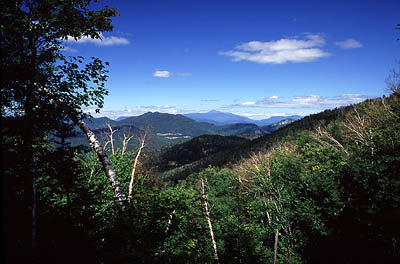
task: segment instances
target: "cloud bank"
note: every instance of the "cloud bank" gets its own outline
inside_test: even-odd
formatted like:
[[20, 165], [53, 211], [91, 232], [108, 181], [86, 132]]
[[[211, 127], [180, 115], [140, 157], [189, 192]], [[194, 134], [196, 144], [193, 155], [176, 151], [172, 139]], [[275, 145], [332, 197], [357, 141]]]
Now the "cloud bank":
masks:
[[227, 105], [230, 107], [247, 107], [270, 108], [276, 108], [299, 109], [332, 109], [338, 107], [354, 104], [361, 102], [369, 98], [368, 96], [357, 94], [343, 94], [338, 96], [330, 97], [326, 97], [318, 95], [314, 95], [296, 96], [291, 99], [287, 100], [275, 100], [278, 98], [274, 96], [270, 97], [264, 97], [257, 101], [248, 101], [236, 104]]
[[156, 112], [172, 114], [183, 114], [195, 112], [195, 110], [191, 109], [181, 109], [176, 106], [166, 105], [151, 105], [145, 106], [136, 107], [133, 109], [124, 108], [126, 109], [101, 109], [99, 114], [95, 112], [95, 108], [91, 107], [86, 108], [83, 110], [87, 113], [89, 113], [94, 117], [101, 117], [105, 116], [111, 119], [116, 119], [121, 116], [138, 116], [148, 112]]
[[231, 57], [233, 61], [247, 61], [264, 64], [282, 64], [290, 62], [311, 62], [323, 57], [330, 56], [331, 54], [319, 48], [325, 45], [325, 40], [322, 36], [313, 34], [306, 34], [303, 39], [292, 38], [282, 39], [275, 41], [262, 42], [260, 41], [252, 41], [241, 44], [237, 46], [232, 50], [221, 52], [218, 54]]

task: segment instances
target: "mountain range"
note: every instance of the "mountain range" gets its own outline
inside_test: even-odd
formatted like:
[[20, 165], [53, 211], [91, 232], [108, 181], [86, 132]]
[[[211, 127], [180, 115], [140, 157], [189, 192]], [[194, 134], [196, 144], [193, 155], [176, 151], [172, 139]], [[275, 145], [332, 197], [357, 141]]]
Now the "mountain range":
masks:
[[[150, 146], [157, 147], [167, 144], [180, 142], [189, 140], [202, 135], [219, 135], [223, 136], [242, 135], [253, 138], [273, 132], [281, 127], [294, 121], [298, 116], [294, 116], [294, 118], [283, 117], [275, 118], [279, 122], [271, 123], [273, 119], [261, 120], [255, 125], [254, 120], [248, 118], [232, 114], [215, 111], [211, 111], [191, 118], [185, 115], [154, 112], [149, 112], [139, 116], [135, 116], [120, 118], [116, 120], [112, 120], [106, 117], [94, 118], [89, 118], [86, 121], [90, 128], [101, 138], [105, 138], [109, 131], [108, 124], [116, 131], [113, 137], [116, 142], [116, 146], [119, 146], [118, 139], [123, 137], [123, 135], [133, 134], [137, 135], [142, 134], [147, 130], [149, 136]], [[85, 139], [83, 134], [78, 132], [77, 137], [70, 139], [74, 143], [85, 143]], [[207, 122], [202, 122], [202, 116], [211, 121]], [[133, 140], [130, 147], [134, 147], [135, 143]]]
[[288, 119], [298, 120], [303, 117], [298, 115], [284, 116], [274, 116], [270, 118], [261, 120], [256, 120], [243, 116], [213, 110], [206, 113], [195, 113], [185, 114], [183, 115], [194, 120], [198, 122], [205, 122], [210, 123], [216, 125], [223, 125], [239, 123], [243, 123], [254, 124], [258, 126], [264, 126], [279, 122], [283, 120]]
[[[209, 123], [215, 125], [220, 126], [239, 123], [246, 124], [254, 124], [258, 126], [264, 126], [276, 123], [286, 119], [300, 120], [303, 117], [298, 115], [284, 116], [274, 116], [267, 119], [259, 120], [255, 120], [244, 116], [213, 110], [205, 113], [195, 113], [183, 114], [183, 116], [187, 117], [197, 122]], [[114, 121], [120, 121], [131, 117], [128, 116], [120, 116]]]
[[[338, 109], [330, 110], [307, 116], [298, 120], [288, 119], [266, 126], [258, 127], [266, 133], [257, 137], [247, 137], [239, 136], [240, 140], [232, 137], [222, 137], [215, 135], [197, 137], [184, 142], [171, 145], [167, 145], [162, 148], [151, 150], [150, 159], [145, 161], [146, 166], [153, 168], [158, 171], [163, 179], [175, 182], [186, 178], [190, 174], [211, 166], [217, 167], [228, 166], [244, 158], [248, 158], [255, 153], [268, 149], [288, 136], [304, 130], [313, 130], [322, 124], [326, 125], [333, 121], [344, 117], [352, 109], [352, 105]], [[233, 124], [237, 126], [243, 124]], [[271, 129], [268, 133], [266, 129]], [[250, 125], [256, 126], [254, 123]]]

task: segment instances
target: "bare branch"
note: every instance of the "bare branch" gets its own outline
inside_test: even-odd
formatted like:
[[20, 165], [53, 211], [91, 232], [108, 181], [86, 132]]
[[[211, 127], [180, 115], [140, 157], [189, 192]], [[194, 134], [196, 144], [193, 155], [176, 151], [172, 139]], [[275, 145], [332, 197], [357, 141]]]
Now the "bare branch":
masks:
[[[334, 147], [339, 147], [340, 150], [345, 153], [348, 154], [348, 152], [344, 146], [329, 133], [326, 129], [321, 126], [318, 126], [312, 134], [313, 134], [314, 138], [316, 138], [320, 143], [324, 145], [328, 145]], [[333, 142], [335, 145], [330, 144], [326, 139], [327, 139]]]
[[167, 229], [166, 227], [165, 233], [167, 233], [169, 229], [172, 222], [173, 215], [176, 213], [176, 209], [174, 209], [172, 213], [169, 215], [169, 219], [167, 225]]
[[135, 175], [136, 169], [141, 152], [145, 145], [146, 135], [147, 135], [147, 131], [146, 130], [142, 136], [141, 135], [140, 142], [140, 146], [137, 154], [135, 158], [134, 164], [132, 170], [130, 182], [129, 186], [128, 199], [130, 201], [132, 193], [134, 180], [135, 179]]
[[357, 143], [366, 145], [367, 140], [369, 137], [368, 138], [367, 124], [366, 120], [360, 115], [355, 106], [354, 107], [354, 114], [346, 117], [346, 122], [343, 124], [345, 128], [347, 128], [350, 133], [353, 137], [353, 138], [356, 142]]
[[396, 60], [396, 62], [398, 69], [393, 68], [390, 72], [388, 77], [385, 80], [385, 82], [389, 91], [390, 91], [395, 95], [400, 95], [400, 60]]
[[108, 135], [110, 144], [111, 144], [111, 149], [113, 155], [115, 153], [114, 146], [113, 134], [118, 131], [118, 129], [114, 130], [110, 124], [111, 123], [107, 123], [107, 127], [108, 127], [110, 132], [109, 133]]
[[124, 154], [127, 150], [129, 142], [133, 137], [133, 135], [130, 135], [130, 129], [127, 134], [124, 131], [123, 135], [123, 139], [120, 135], [119, 138], [122, 144], [122, 154]]

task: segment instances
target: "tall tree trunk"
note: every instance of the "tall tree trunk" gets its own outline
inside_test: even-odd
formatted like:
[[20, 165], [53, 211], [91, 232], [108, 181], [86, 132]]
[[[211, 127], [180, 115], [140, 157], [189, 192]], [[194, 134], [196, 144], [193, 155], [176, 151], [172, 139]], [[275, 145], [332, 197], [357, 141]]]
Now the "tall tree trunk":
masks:
[[32, 258], [32, 263], [35, 263], [36, 243], [37, 232], [36, 230], [37, 226], [36, 209], [36, 199], [35, 201], [36, 193], [35, 163], [34, 154], [34, 132], [33, 115], [31, 109], [28, 109], [30, 105], [29, 103], [25, 110], [25, 119], [26, 117], [24, 136], [23, 140], [25, 147], [25, 158], [26, 174], [24, 178], [24, 206], [25, 216], [27, 221], [26, 226], [28, 230], [26, 230], [27, 237], [22, 240], [27, 242], [26, 249], [29, 250]]
[[89, 128], [87, 124], [83, 121], [79, 119], [78, 124], [81, 129], [87, 137], [90, 144], [93, 148], [102, 164], [103, 168], [110, 183], [118, 206], [123, 212], [127, 210], [126, 204], [127, 198], [121, 187], [121, 185], [115, 172], [113, 169], [111, 164], [108, 158], [107, 154], [101, 146], [95, 135]]
[[292, 263], [291, 262], [291, 245], [290, 232], [288, 235], [288, 241], [287, 245], [288, 249], [288, 264]]
[[202, 191], [202, 198], [204, 206], [205, 214], [209, 229], [210, 235], [212, 241], [214, 252], [214, 261], [217, 263], [219, 263], [219, 258], [218, 256], [216, 242], [214, 236], [211, 220], [210, 215], [210, 211], [208, 207], [208, 197], [206, 193], [205, 192], [205, 188], [204, 181], [205, 180], [201, 179]]
[[172, 213], [169, 215], [169, 219], [167, 225], [167, 229], [166, 227], [165, 233], [167, 233], [172, 223], [173, 216], [176, 212], [176, 209], [174, 209]]
[[132, 170], [130, 182], [129, 186], [128, 199], [130, 201], [132, 196], [133, 186], [135, 175], [135, 173], [137, 165], [141, 152], [145, 145], [146, 133], [145, 133], [141, 139], [141, 144], [139, 148], [138, 152], [135, 158], [134, 163]]
[[24, 137], [24, 143], [26, 147], [27, 167], [28, 171], [27, 175], [28, 179], [26, 179], [27, 185], [25, 189], [27, 192], [25, 196], [31, 208], [31, 249], [32, 263], [36, 262], [37, 231], [36, 199], [35, 153], [34, 149], [35, 133], [34, 93], [35, 89], [36, 69], [36, 62], [37, 52], [34, 41], [34, 39], [31, 35], [29, 38], [29, 49], [31, 53], [29, 56], [30, 65], [27, 83], [27, 88], [24, 113], [26, 120], [26, 129]]
[[274, 258], [273, 263], [276, 264], [277, 260], [278, 243], [279, 231], [277, 228], [275, 234], [274, 250]]
[[37, 206], [36, 187], [36, 179], [37, 178], [33, 177], [32, 182], [32, 196], [33, 201], [32, 206], [32, 246], [35, 251], [37, 239]]

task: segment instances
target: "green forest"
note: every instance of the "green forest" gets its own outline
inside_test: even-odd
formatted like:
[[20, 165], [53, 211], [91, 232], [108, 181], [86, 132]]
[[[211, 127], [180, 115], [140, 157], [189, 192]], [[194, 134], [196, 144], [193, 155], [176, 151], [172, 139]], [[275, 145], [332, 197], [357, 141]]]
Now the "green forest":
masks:
[[[84, 35], [100, 38], [100, 31], [112, 31], [111, 18], [117, 15], [117, 10], [108, 7], [95, 11], [88, 9], [89, 1], [30, 1], [28, 7], [25, 1], [7, 1], [1, 5], [1, 43], [1, 98], [3, 222], [3, 243], [4, 263], [275, 263], [400, 263], [400, 71], [396, 70], [389, 74], [387, 82], [390, 95], [304, 117], [268, 134], [255, 138], [228, 136], [201, 136], [193, 140], [159, 149], [146, 150], [147, 134], [141, 134], [135, 142], [135, 148], [123, 149], [120, 143], [104, 149], [84, 121], [89, 117], [83, 109], [88, 106], [102, 108], [106, 94], [107, 64], [98, 58], [67, 57], [62, 53], [61, 40], [69, 35], [78, 38]], [[75, 135], [78, 126], [85, 134], [92, 147], [71, 145], [68, 139]], [[179, 162], [179, 166], [168, 164], [172, 157]], [[202, 151], [207, 144], [214, 147], [207, 153]]]

